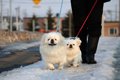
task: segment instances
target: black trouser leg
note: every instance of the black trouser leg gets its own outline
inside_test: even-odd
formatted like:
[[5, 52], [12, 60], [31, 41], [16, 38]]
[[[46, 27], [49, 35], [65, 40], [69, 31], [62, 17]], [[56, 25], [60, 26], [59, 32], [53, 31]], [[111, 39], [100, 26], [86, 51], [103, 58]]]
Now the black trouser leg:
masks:
[[89, 36], [88, 39], [87, 53], [87, 63], [90, 64], [95, 64], [96, 63], [95, 58], [95, 54], [97, 49], [99, 38], [100, 37], [93, 37]]
[[96, 63], [95, 58], [95, 54], [96, 52], [99, 39], [99, 38], [101, 35], [101, 30], [102, 26], [101, 25], [101, 21], [103, 9], [103, 2], [100, 0], [98, 0], [97, 4], [94, 9], [87, 22], [88, 33], [88, 37], [87, 50], [87, 63], [90, 64], [95, 64]]

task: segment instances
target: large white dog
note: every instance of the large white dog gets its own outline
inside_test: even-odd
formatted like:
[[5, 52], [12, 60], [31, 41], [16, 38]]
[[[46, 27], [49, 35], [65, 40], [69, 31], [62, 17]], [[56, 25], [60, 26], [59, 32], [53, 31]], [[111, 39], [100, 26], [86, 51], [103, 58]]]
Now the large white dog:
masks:
[[65, 41], [66, 45], [67, 59], [67, 66], [69, 66], [73, 65], [75, 67], [79, 66], [79, 64], [81, 60], [81, 51], [79, 47], [81, 43], [81, 40], [78, 38], [74, 38], [70, 37], [72, 38], [67, 38]]
[[42, 58], [45, 62], [47, 67], [52, 70], [56, 69], [55, 68], [55, 66], [53, 65], [58, 64], [58, 69], [62, 69], [63, 68], [65, 63], [66, 63], [66, 54], [65, 50], [64, 37], [60, 34], [62, 33], [56, 32], [49, 32], [51, 33], [46, 33], [42, 36], [41, 41], [40, 47], [40, 51]]

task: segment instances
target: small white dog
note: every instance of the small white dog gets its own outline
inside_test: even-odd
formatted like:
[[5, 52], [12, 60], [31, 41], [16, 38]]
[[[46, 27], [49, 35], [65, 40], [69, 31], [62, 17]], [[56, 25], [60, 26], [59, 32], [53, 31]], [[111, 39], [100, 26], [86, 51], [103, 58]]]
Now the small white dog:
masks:
[[66, 54], [65, 50], [64, 37], [60, 34], [62, 33], [56, 32], [49, 32], [51, 33], [46, 33], [42, 36], [41, 41], [40, 47], [40, 51], [42, 58], [46, 64], [46, 65], [50, 70], [54, 70], [55, 68], [55, 66], [53, 65], [58, 64], [58, 69], [62, 69], [64, 65], [66, 62]]
[[72, 66], [73, 65], [75, 67], [79, 66], [79, 64], [81, 60], [81, 51], [79, 47], [81, 43], [81, 40], [79, 38], [75, 38], [69, 37], [71, 38], [67, 38], [65, 41], [66, 45], [67, 59], [67, 66]]

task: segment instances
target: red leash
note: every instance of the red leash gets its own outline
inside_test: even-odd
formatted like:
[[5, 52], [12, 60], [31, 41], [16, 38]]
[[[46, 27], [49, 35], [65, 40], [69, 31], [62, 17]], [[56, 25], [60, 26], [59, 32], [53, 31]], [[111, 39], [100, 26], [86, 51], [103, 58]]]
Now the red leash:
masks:
[[80, 33], [84, 26], [86, 22], [90, 16], [97, 3], [98, 0], [96, 0], [93, 5], [89, 13], [83, 23], [80, 29], [79, 30], [79, 31], [76, 36], [77, 37]]

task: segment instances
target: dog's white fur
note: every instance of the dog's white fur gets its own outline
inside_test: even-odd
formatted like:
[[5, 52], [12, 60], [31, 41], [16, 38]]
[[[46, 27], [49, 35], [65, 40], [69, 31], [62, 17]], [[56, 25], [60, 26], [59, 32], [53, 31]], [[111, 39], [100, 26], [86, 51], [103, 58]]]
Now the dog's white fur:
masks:
[[42, 36], [41, 41], [40, 47], [40, 51], [42, 58], [44, 61], [46, 65], [49, 69], [54, 70], [55, 68], [55, 66], [53, 65], [58, 64], [58, 69], [62, 69], [63, 68], [65, 63], [66, 63], [66, 54], [65, 50], [64, 37], [60, 34], [62, 33], [56, 32], [49, 32], [51, 33], [46, 33]]
[[81, 40], [78, 38], [73, 38], [75, 39], [71, 38], [67, 38], [65, 41], [66, 45], [67, 59], [67, 66], [69, 66], [73, 65], [75, 67], [79, 66], [79, 64], [81, 60], [81, 51], [79, 47], [81, 43]]

